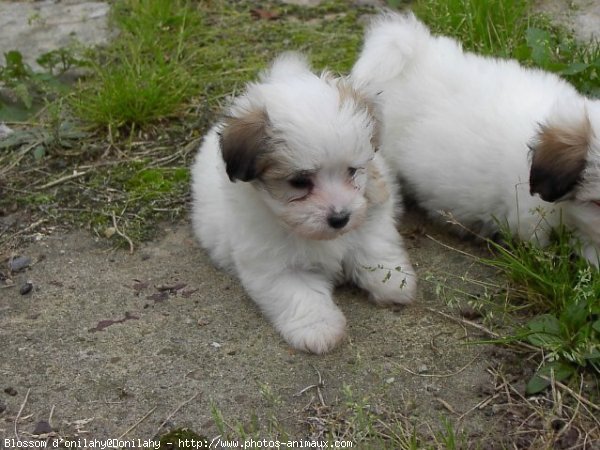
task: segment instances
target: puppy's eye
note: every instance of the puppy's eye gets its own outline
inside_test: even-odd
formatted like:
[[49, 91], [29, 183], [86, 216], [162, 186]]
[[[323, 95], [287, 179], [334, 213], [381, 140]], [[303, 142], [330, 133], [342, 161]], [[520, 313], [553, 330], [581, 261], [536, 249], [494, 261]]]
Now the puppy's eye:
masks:
[[355, 175], [358, 170], [358, 168], [350, 167], [348, 169], [348, 173], [350, 177], [354, 177]]
[[298, 189], [309, 189], [313, 187], [313, 183], [311, 179], [309, 177], [303, 176], [298, 176], [288, 180], [288, 182], [293, 188]]

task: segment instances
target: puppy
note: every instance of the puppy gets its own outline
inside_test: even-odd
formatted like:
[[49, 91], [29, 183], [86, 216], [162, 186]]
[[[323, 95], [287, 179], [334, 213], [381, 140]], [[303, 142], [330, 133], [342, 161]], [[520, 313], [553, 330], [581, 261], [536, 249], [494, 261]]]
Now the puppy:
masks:
[[450, 213], [458, 222], [485, 236], [493, 236], [504, 225], [517, 237], [544, 245], [548, 242], [550, 230], [562, 223], [572, 231], [577, 241], [576, 250], [593, 265], [598, 266], [600, 237], [600, 101], [585, 98], [566, 82], [553, 74], [520, 66], [517, 62], [480, 56], [463, 51], [459, 43], [451, 38], [432, 36], [427, 28], [412, 15], [387, 14], [379, 17], [368, 31], [362, 52], [352, 71], [351, 78], [367, 95], [380, 103], [382, 118], [382, 153], [420, 205], [432, 215], [440, 218], [440, 212]]
[[395, 187], [377, 150], [377, 123], [370, 105], [346, 80], [333, 78], [330, 74], [314, 75], [302, 55], [288, 53], [279, 57], [257, 82], [248, 84], [245, 93], [234, 99], [225, 118], [206, 135], [192, 168], [193, 228], [202, 246], [207, 249], [215, 263], [237, 275], [247, 292], [290, 345], [298, 349], [320, 354], [329, 351], [344, 337], [346, 320], [332, 299], [333, 285], [349, 279], [369, 292], [376, 304], [409, 303], [414, 299], [416, 284], [415, 276], [395, 224]]

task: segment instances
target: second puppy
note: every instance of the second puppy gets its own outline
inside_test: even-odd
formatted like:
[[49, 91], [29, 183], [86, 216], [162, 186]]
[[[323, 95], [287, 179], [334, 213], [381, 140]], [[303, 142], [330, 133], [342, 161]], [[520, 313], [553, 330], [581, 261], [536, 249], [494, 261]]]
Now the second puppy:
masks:
[[331, 297], [334, 285], [345, 280], [351, 280], [368, 291], [376, 303], [409, 303], [414, 299], [416, 283], [414, 273], [395, 225], [395, 188], [377, 151], [377, 123], [370, 106], [348, 82], [325, 73], [320, 76], [313, 74], [303, 57], [297, 54], [283, 54], [257, 82], [249, 84], [245, 92], [234, 100], [225, 118], [206, 135], [192, 170], [193, 209], [192, 218], [194, 229], [203, 247], [207, 249], [216, 264], [235, 273], [251, 297], [292, 347], [316, 353], [323, 353], [333, 348], [344, 337], [346, 320]]
[[548, 242], [550, 230], [562, 223], [572, 231], [577, 241], [577, 250], [592, 264], [598, 266], [600, 253], [600, 101], [584, 98], [570, 85], [555, 75], [539, 70], [524, 68], [515, 61], [484, 57], [463, 51], [459, 43], [449, 38], [432, 36], [427, 28], [412, 15], [389, 14], [379, 18], [368, 32], [362, 53], [352, 72], [352, 79], [381, 104], [383, 124], [382, 152], [421, 206], [435, 216], [444, 211], [469, 228], [486, 236], [493, 236], [503, 224], [517, 237], [544, 245]]

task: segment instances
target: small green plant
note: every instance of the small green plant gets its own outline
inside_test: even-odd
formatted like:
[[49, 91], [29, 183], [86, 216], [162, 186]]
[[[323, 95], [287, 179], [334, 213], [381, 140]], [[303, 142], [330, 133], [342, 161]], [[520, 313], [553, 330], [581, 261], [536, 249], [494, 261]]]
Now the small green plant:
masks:
[[537, 372], [527, 385], [527, 392], [532, 393], [538, 392], [549, 386], [551, 378], [559, 381], [566, 380], [580, 370], [587, 370], [600, 378], [600, 273], [585, 261], [573, 255], [574, 237], [565, 229], [561, 227], [554, 232], [551, 244], [545, 249], [527, 242], [514, 241], [505, 233], [506, 246], [490, 243], [496, 254], [496, 258], [485, 261], [490, 265], [502, 269], [512, 281], [519, 285], [522, 298], [536, 315], [528, 320], [509, 340], [523, 340], [543, 351], [543, 362]]
[[59, 77], [72, 67], [82, 67], [87, 64], [85, 60], [76, 56], [75, 51], [71, 49], [63, 48], [44, 53], [36, 61], [45, 70], [35, 71], [24, 61], [23, 56], [19, 51], [13, 50], [4, 53], [4, 64], [0, 63], [0, 87], [4, 87], [11, 94], [4, 97], [0, 96], [0, 119], [16, 120], [24, 118], [37, 108], [67, 92], [68, 88], [66, 84], [61, 81]]
[[439, 447], [449, 450], [463, 449], [468, 447], [466, 434], [463, 432], [457, 431], [450, 420], [446, 418], [442, 418], [441, 421], [443, 426], [442, 430], [436, 433], [436, 440]]
[[600, 95], [600, 42], [593, 41], [584, 45], [579, 42], [572, 36], [567, 34], [564, 30], [555, 27], [551, 29], [545, 28], [529, 27], [526, 34], [526, 43], [515, 50], [515, 57], [522, 61], [532, 61], [534, 65], [546, 70], [557, 73], [571, 82], [584, 93], [594, 96]]
[[[37, 73], [23, 60], [23, 56], [20, 52], [13, 50], [4, 53], [4, 64], [0, 63], [0, 87], [4, 88], [5, 92], [0, 98], [0, 120], [23, 120], [42, 106], [45, 102], [50, 101], [67, 91], [67, 86], [57, 77], [73, 65], [84, 65], [81, 61], [74, 57], [72, 52], [66, 49], [62, 49], [44, 54], [37, 60], [46, 70]], [[61, 53], [64, 57], [64, 70], [56, 70], [54, 65], [50, 63], [56, 53]]]

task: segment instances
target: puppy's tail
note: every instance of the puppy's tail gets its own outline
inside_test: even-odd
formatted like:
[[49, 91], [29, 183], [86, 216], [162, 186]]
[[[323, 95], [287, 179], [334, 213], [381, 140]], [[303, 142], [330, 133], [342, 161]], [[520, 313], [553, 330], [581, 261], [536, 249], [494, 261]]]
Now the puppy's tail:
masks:
[[377, 17], [373, 22], [367, 32], [363, 48], [359, 58], [352, 70], [352, 78], [359, 87], [373, 88], [399, 75], [410, 62], [413, 57], [418, 54], [419, 50], [430, 38], [430, 33], [427, 27], [411, 13], [403, 14], [388, 12]]
[[265, 81], [297, 75], [301, 73], [310, 73], [311, 69], [307, 57], [301, 53], [293, 51], [288, 51], [282, 53], [274, 60], [269, 69], [268, 69], [261, 74], [261, 81]]

